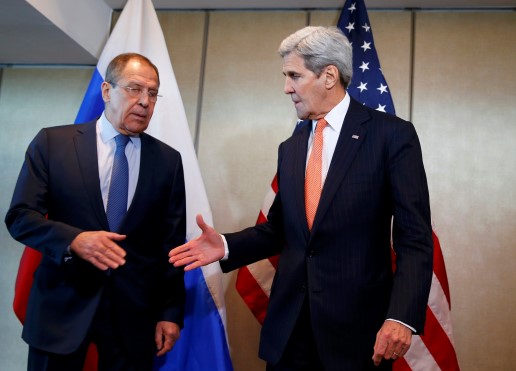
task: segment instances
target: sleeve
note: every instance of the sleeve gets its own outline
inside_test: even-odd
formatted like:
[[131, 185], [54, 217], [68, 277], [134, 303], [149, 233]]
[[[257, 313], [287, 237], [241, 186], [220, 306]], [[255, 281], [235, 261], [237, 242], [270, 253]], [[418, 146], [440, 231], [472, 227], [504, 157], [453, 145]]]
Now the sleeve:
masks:
[[57, 264], [62, 264], [67, 247], [71, 242], [82, 230], [60, 222], [50, 220], [46, 218], [49, 208], [49, 156], [48, 133], [46, 129], [42, 129], [30, 144], [26, 152], [24, 161], [14, 191], [10, 207], [5, 218], [5, 223], [12, 237], [18, 241], [39, 251], [51, 259]]
[[393, 248], [396, 254], [396, 266], [389, 308], [386, 318], [391, 318], [402, 322], [416, 329], [417, 333], [422, 333], [424, 327], [426, 310], [432, 277], [433, 250], [430, 207], [428, 189], [419, 140], [413, 125], [407, 122], [402, 122], [395, 129], [388, 146], [388, 169], [393, 205], [393, 223], [392, 228]]

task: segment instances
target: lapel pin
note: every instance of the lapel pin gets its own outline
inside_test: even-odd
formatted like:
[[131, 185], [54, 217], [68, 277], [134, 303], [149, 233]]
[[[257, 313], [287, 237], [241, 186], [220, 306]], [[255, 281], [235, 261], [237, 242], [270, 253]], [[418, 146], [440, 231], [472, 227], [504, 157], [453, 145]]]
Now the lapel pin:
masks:
[[355, 139], [359, 139], [359, 136], [357, 135], [352, 135], [352, 138]]

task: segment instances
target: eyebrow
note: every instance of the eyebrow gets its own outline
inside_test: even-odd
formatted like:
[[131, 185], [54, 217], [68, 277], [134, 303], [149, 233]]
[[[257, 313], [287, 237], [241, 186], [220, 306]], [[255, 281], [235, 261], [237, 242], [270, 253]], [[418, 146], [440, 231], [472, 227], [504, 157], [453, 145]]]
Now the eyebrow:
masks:
[[134, 85], [142, 88], [146, 88], [152, 90], [158, 90], [159, 88], [159, 86], [153, 87], [147, 87], [143, 84], [139, 82], [129, 80], [127, 83], [129, 85]]

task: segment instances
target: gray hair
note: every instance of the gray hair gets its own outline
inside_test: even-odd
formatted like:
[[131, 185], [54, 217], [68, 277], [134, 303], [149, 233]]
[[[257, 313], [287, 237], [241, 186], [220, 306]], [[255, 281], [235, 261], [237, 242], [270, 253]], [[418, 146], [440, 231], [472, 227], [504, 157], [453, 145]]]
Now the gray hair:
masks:
[[131, 60], [135, 59], [153, 68], [156, 74], [158, 86], [160, 85], [159, 72], [157, 67], [146, 57], [140, 54], [136, 53], [125, 53], [118, 55], [111, 60], [107, 68], [105, 76], [105, 82], [111, 82], [116, 83], [120, 78], [123, 71], [126, 66]]
[[297, 31], [283, 40], [278, 50], [279, 53], [282, 58], [291, 53], [295, 53], [304, 59], [305, 67], [319, 76], [327, 65], [333, 65], [338, 69], [340, 77], [340, 81], [344, 88], [347, 88], [351, 80], [353, 71], [352, 62], [352, 48], [348, 40], [341, 30], [336, 27], [308, 26]]

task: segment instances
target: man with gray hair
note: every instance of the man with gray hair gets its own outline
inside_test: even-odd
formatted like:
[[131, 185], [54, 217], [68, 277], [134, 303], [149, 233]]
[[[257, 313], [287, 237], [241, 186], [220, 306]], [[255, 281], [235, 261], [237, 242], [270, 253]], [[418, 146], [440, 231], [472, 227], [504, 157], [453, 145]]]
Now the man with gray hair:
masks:
[[22, 336], [29, 346], [27, 371], [82, 371], [90, 342], [96, 345], [99, 371], [152, 371], [155, 357], [169, 352], [179, 337], [184, 321], [185, 300], [184, 272], [167, 264], [166, 257], [170, 249], [184, 242], [186, 235], [186, 202], [182, 160], [179, 152], [145, 133], [157, 102], [160, 83], [158, 69], [146, 56], [134, 53], [124, 53], [115, 57], [107, 67], [105, 81], [99, 86], [104, 104], [104, 111], [98, 119], [82, 124], [43, 128], [29, 145], [5, 221], [11, 236], [42, 253], [42, 260], [34, 274]]
[[[419, 141], [413, 125], [394, 116], [370, 109], [351, 98], [346, 90], [352, 77], [352, 49], [346, 37], [336, 27], [306, 27], [287, 37], [280, 45], [279, 52], [283, 59], [284, 91], [290, 95], [301, 123], [297, 131], [279, 147], [277, 172], [278, 190], [266, 223], [221, 236], [198, 216], [198, 223], [203, 232], [200, 237], [171, 251], [170, 262], [187, 270], [219, 260], [225, 272], [280, 253], [279, 263], [272, 287], [267, 313], [261, 334], [260, 357], [265, 360], [269, 371], [306, 370], [390, 370], [392, 361], [404, 355], [410, 347], [412, 334], [422, 332], [431, 280], [433, 252], [428, 189]], [[391, 229], [397, 267], [393, 274], [391, 260]]]

